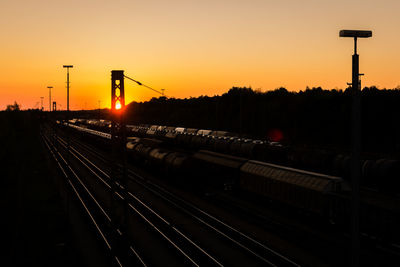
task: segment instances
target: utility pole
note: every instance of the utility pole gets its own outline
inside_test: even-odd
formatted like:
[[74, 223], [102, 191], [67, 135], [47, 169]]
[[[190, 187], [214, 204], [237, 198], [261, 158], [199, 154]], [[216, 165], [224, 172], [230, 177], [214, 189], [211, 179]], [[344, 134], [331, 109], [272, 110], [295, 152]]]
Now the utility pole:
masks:
[[100, 112], [101, 104], [101, 100], [98, 100], [98, 119], [100, 120], [101, 117]]
[[346, 30], [341, 30], [339, 34], [340, 37], [349, 37], [354, 38], [354, 53], [352, 56], [352, 131], [352, 162], [351, 173], [352, 195], [352, 201], [351, 205], [352, 209], [351, 224], [351, 242], [352, 248], [351, 266], [359, 266], [360, 242], [359, 238], [360, 234], [359, 224], [360, 216], [360, 187], [361, 167], [360, 163], [361, 155], [361, 99], [359, 64], [359, 56], [357, 53], [357, 38], [368, 38], [372, 36], [372, 31]]
[[51, 110], [51, 89], [54, 87], [51, 86], [46, 87], [49, 89], [49, 113]]
[[72, 66], [74, 65], [63, 65], [63, 68], [67, 68], [67, 112], [69, 112], [69, 88], [70, 84], [69, 77], [69, 69], [74, 67]]
[[[74, 65], [63, 65], [63, 68], [67, 68], [67, 108], [66, 121], [68, 125], [69, 123], [69, 88], [70, 83], [69, 78], [69, 69], [74, 67], [72, 66]], [[67, 130], [67, 159], [69, 159], [70, 155], [70, 135]]]

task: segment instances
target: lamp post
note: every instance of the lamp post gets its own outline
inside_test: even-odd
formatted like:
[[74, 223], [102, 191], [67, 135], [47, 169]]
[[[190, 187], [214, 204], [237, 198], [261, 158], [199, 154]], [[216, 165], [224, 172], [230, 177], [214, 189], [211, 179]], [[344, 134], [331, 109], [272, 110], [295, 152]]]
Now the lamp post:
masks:
[[69, 112], [69, 84], [70, 86], [69, 77], [69, 69], [74, 67], [72, 66], [74, 65], [63, 65], [63, 68], [67, 68], [67, 112]]
[[49, 89], [49, 113], [51, 110], [51, 89], [54, 87], [51, 86], [46, 87]]
[[349, 37], [354, 39], [354, 53], [352, 57], [352, 102], [352, 147], [351, 182], [352, 186], [352, 202], [351, 206], [352, 210], [351, 223], [351, 247], [352, 251], [351, 266], [359, 266], [359, 252], [360, 248], [359, 231], [360, 185], [361, 168], [360, 164], [361, 144], [361, 109], [360, 92], [361, 90], [359, 80], [360, 73], [359, 72], [359, 56], [357, 53], [357, 38], [367, 38], [372, 37], [372, 31], [352, 30], [341, 30], [339, 34], [340, 37]]
[[[69, 69], [74, 67], [72, 66], [74, 65], [63, 65], [63, 68], [67, 68], [67, 109], [66, 120], [69, 125], [69, 122], [69, 89], [69, 84], [70, 86], [69, 77]], [[71, 135], [67, 134], [67, 159], [69, 159], [70, 151], [70, 136]]]
[[101, 100], [98, 100], [98, 117], [99, 121], [101, 117], [100, 114], [101, 104]]

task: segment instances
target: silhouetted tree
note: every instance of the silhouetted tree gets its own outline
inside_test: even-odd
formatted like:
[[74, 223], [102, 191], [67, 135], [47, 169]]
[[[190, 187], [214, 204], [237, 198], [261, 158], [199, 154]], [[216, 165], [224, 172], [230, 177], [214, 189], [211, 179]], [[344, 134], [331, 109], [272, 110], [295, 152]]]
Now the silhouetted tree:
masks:
[[14, 100], [14, 104], [11, 105], [7, 105], [6, 110], [7, 111], [19, 111], [20, 109], [20, 105], [15, 101]]
[[[201, 128], [230, 131], [264, 139], [268, 137], [268, 133], [279, 131], [282, 135], [282, 141], [291, 144], [340, 147], [346, 148], [350, 146], [351, 114], [351, 92], [349, 88], [345, 90], [338, 89], [324, 90], [320, 87], [307, 88], [298, 92], [290, 92], [283, 87], [270, 91], [263, 92], [255, 91], [247, 87], [233, 87], [228, 92], [218, 96], [202, 96], [195, 98], [180, 99], [160, 97], [143, 103], [132, 102], [127, 107], [127, 115], [128, 123], [137, 124], [150, 124], [174, 126], [182, 126], [190, 128]], [[375, 86], [362, 88], [362, 140], [364, 149], [395, 151], [400, 151], [400, 125], [398, 121], [400, 114], [400, 89], [389, 90], [385, 89], [380, 90]]]

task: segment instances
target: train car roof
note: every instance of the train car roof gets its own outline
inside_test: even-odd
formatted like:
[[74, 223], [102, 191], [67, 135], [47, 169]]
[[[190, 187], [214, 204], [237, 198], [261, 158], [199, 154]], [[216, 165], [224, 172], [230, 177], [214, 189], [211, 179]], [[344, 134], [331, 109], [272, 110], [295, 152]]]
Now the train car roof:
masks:
[[247, 159], [239, 157], [219, 153], [206, 150], [201, 150], [197, 152], [192, 156], [195, 159], [203, 161], [212, 163], [213, 164], [231, 168], [239, 168], [243, 163], [247, 161]]
[[277, 181], [288, 184], [292, 184], [313, 190], [324, 192], [335, 191], [336, 189], [336, 184], [344, 184], [343, 178], [318, 173], [307, 171], [297, 169], [279, 165], [257, 161], [251, 160], [241, 166], [241, 172], [259, 176], [268, 179], [276, 180]]

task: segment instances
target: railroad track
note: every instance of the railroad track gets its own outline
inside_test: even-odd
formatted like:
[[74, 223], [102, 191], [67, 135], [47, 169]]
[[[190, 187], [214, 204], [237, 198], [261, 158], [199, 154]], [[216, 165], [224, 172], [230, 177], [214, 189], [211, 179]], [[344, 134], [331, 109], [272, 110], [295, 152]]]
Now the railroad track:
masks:
[[[68, 151], [68, 142], [59, 136], [55, 138], [44, 137], [44, 141], [57, 161], [62, 158], [65, 166], [59, 164], [61, 169], [69, 166], [70, 170], [92, 200], [92, 206], [97, 208], [103, 216], [104, 225], [113, 225], [116, 230], [110, 232], [116, 232], [127, 243], [135, 244], [136, 250], [130, 244], [131, 258], [136, 258], [136, 263], [154, 265], [176, 265], [187, 264], [197, 266], [203, 265], [232, 266], [250, 265], [255, 266], [298, 266], [300, 265], [266, 245], [258, 241], [203, 210], [147, 179], [131, 169], [128, 169], [127, 181], [123, 184], [115, 181], [110, 177], [109, 158], [88, 146], [71, 138]], [[113, 222], [113, 215], [107, 211], [111, 208], [110, 199], [110, 195], [118, 205], [117, 209], [122, 210], [121, 206], [125, 206], [124, 215], [125, 225]], [[126, 256], [118, 257], [118, 253], [113, 253], [114, 260], [122, 265]], [[153, 242], [154, 247], [144, 244], [142, 239]], [[74, 169], [79, 170], [84, 174], [81, 179]], [[109, 248], [111, 253], [116, 249]], [[156, 252], [158, 259], [153, 256]], [[107, 239], [105, 233], [101, 234]], [[149, 235], [145, 237], [144, 232]], [[119, 239], [114, 236], [112, 239]], [[139, 235], [137, 229], [141, 231]]]
[[[85, 184], [82, 179], [73, 169], [62, 154], [50, 140], [47, 136], [42, 135], [43, 141], [63, 175], [73, 197], [78, 200], [94, 227], [99, 237], [110, 256], [112, 265], [123, 266], [116, 250], [115, 240], [118, 239], [122, 240], [124, 237], [119, 228], [110, 229], [110, 225], [112, 221], [109, 215], [104, 208], [94, 196]], [[144, 266], [146, 265], [136, 251], [130, 245], [132, 256]]]

